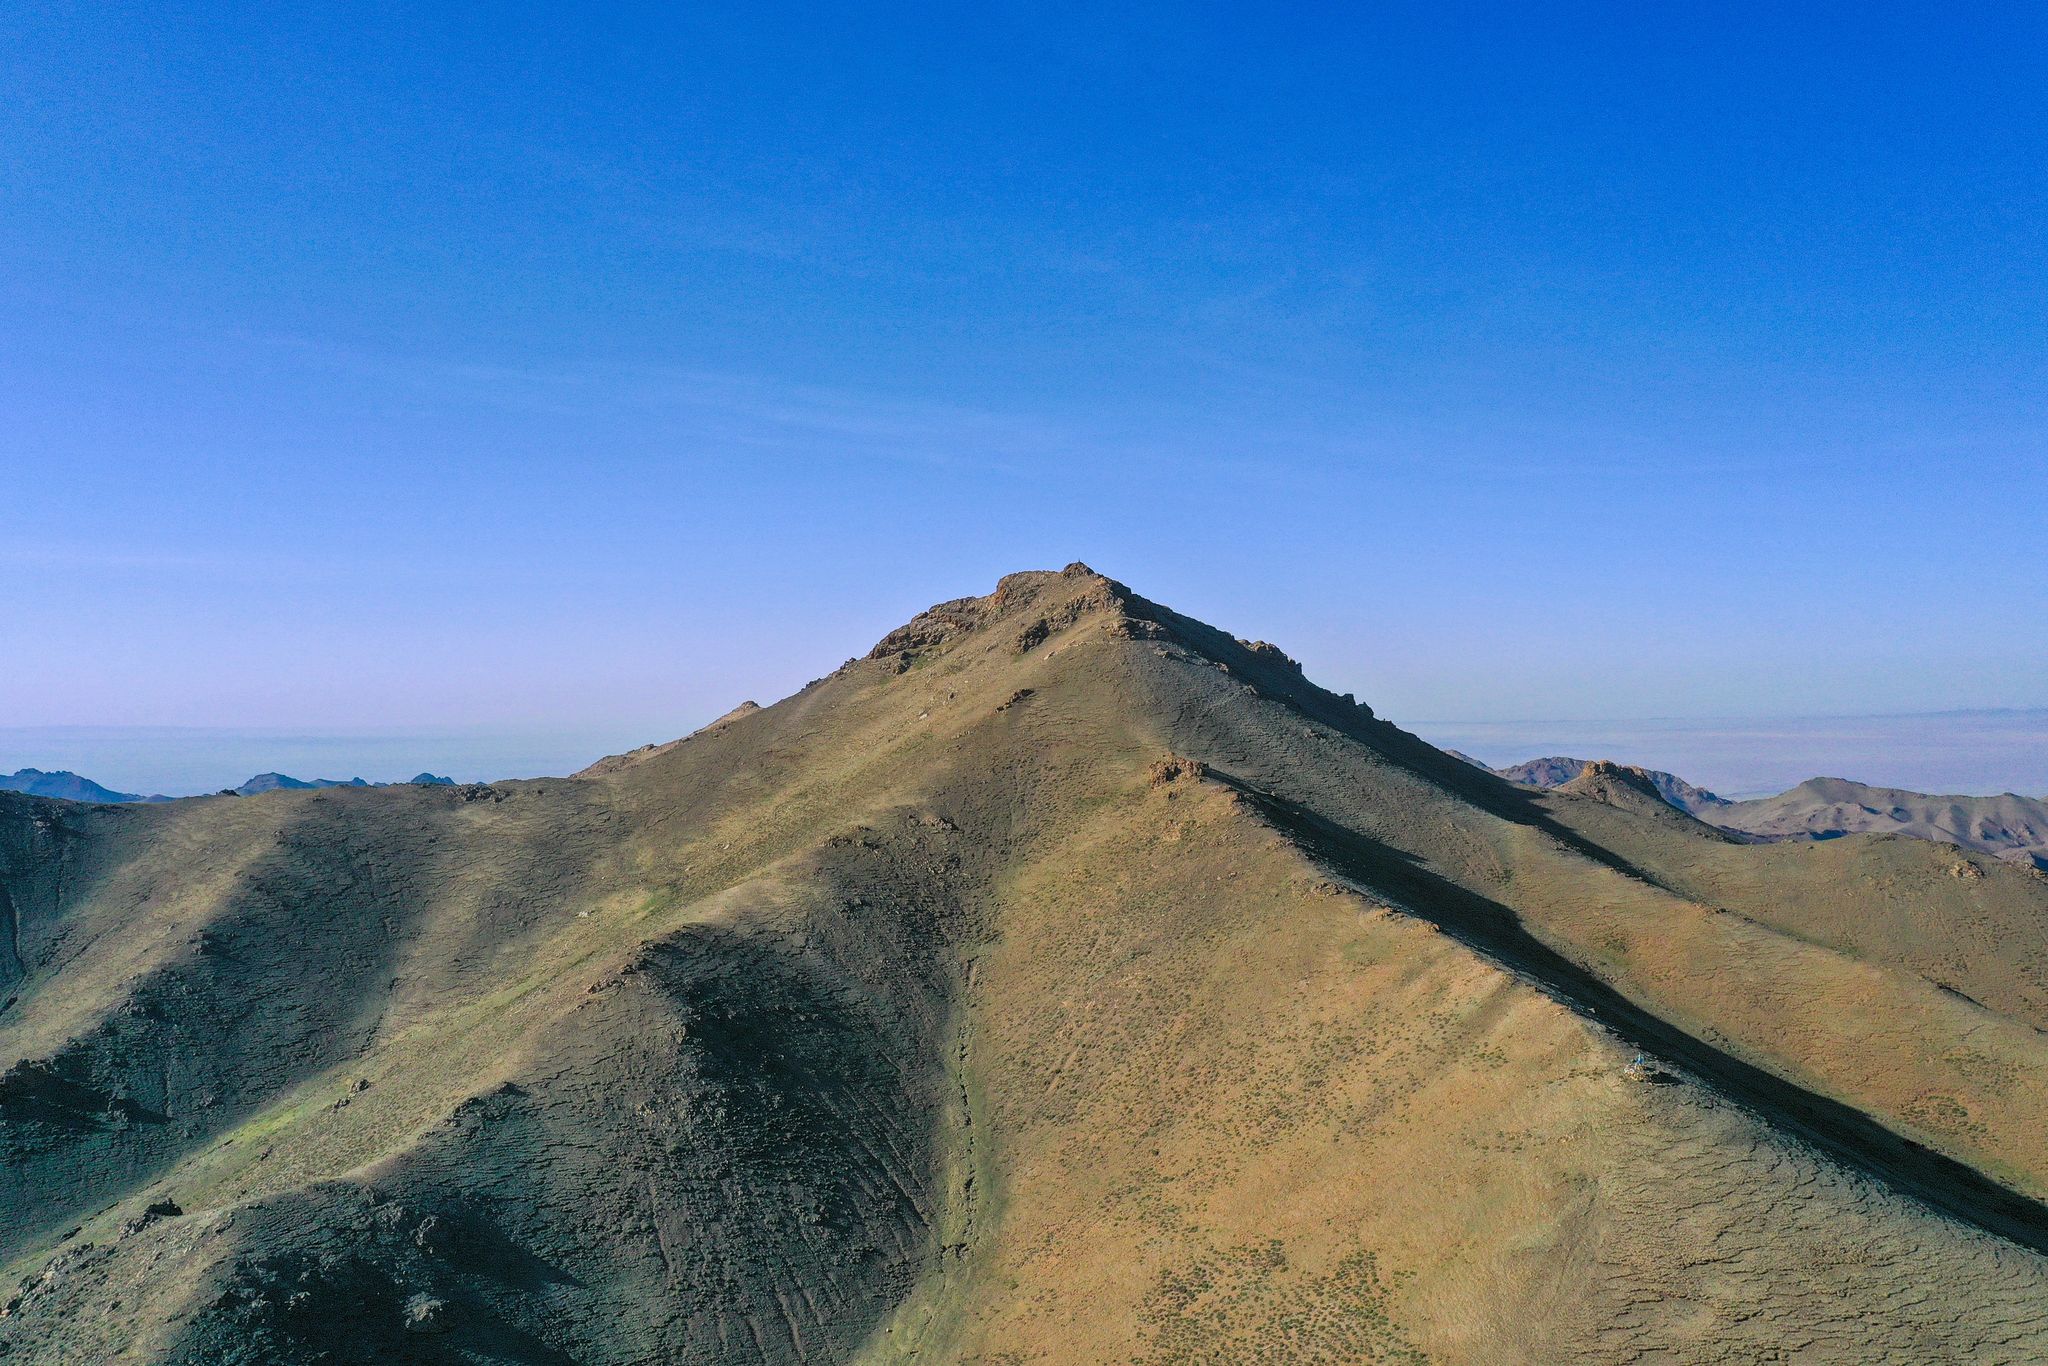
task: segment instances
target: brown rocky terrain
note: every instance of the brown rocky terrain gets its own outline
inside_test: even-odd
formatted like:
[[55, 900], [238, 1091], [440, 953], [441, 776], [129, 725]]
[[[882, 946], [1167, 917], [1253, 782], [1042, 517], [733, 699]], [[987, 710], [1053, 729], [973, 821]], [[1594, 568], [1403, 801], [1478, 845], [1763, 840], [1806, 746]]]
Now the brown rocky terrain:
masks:
[[0, 1355], [39, 1362], [1904, 1362], [2048, 1360], [2048, 880], [1991, 858], [1905, 838], [1745, 844], [1668, 806], [1642, 774], [1606, 765], [1542, 794], [1465, 765], [1310, 682], [1282, 651], [1192, 622], [1078, 565], [938, 606], [797, 695], [566, 778], [486, 785], [345, 788], [101, 807], [0, 793], [0, 1253], [7, 1275]]
[[[1731, 802], [1663, 771], [1633, 769], [1665, 802], [1735, 834], [1763, 840], [1829, 840], [1848, 834], [1894, 834], [1956, 845], [2020, 865], [2048, 870], [2048, 802], [2008, 793], [1992, 796], [1933, 795], [1830, 778], [1814, 778], [1776, 796]], [[1544, 789], [1566, 788], [1599, 762], [1553, 755], [1490, 771], [1517, 784]], [[1467, 763], [1486, 768], [1478, 759], [1449, 750]]]
[[1890, 833], [1948, 843], [2027, 866], [2048, 867], [2048, 802], [2009, 793], [1992, 796], [1933, 795], [1818, 777], [1776, 796], [1735, 803], [1717, 811], [1711, 818], [1723, 827], [1766, 838], [1829, 839], [1857, 833]]
[[[1490, 771], [1514, 783], [1546, 789], [1561, 787], [1575, 780], [1587, 768], [1590, 761], [1562, 756], [1548, 756]], [[1670, 773], [1652, 769], [1638, 769], [1663, 800], [1682, 810], [1705, 817], [1707, 813], [1728, 807], [1732, 804], [1717, 794], [1694, 785]], [[1460, 754], [1468, 763], [1480, 764], [1469, 756]]]

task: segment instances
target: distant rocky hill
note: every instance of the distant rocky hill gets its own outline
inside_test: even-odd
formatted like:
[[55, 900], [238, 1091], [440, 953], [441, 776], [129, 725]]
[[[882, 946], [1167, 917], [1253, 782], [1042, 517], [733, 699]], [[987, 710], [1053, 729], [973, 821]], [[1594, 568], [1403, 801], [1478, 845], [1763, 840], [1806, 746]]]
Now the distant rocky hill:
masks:
[[1604, 760], [1586, 762], [1572, 779], [1551, 789], [1561, 794], [1590, 798], [1619, 809], [1624, 809], [1665, 826], [1679, 828], [1698, 838], [1752, 842], [1752, 837], [1737, 835], [1707, 823], [1687, 810], [1672, 796], [1672, 786], [1697, 792], [1718, 802], [1714, 796], [1680, 781], [1668, 774]]
[[[231, 792], [237, 795], [246, 796], [277, 790], [312, 790], [345, 787], [373, 787], [393, 785], [368, 782], [360, 776], [345, 780], [333, 779], [302, 780], [276, 771], [253, 776]], [[453, 778], [422, 772], [407, 781], [412, 785], [444, 786], [453, 784]]]
[[[1512, 782], [1547, 789], [1562, 787], [1580, 777], [1591, 761], [1563, 756], [1549, 756], [1530, 760], [1509, 767], [1489, 770]], [[1730, 806], [1727, 800], [1708, 790], [1694, 785], [1667, 772], [1643, 769], [1641, 773], [1663, 798], [1680, 809], [1696, 815]], [[1452, 751], [1458, 757], [1482, 767], [1490, 767], [1467, 755]]]
[[[1764, 841], [1825, 840], [1856, 833], [1886, 833], [1951, 843], [2020, 864], [2048, 869], [2048, 801], [2008, 793], [1995, 796], [1936, 795], [1874, 786], [1837, 778], [1814, 778], [1776, 796], [1733, 802], [1662, 771], [1633, 769], [1674, 806], [1729, 832]], [[1564, 756], [1549, 756], [1490, 771], [1519, 784], [1548, 790], [1568, 787], [1593, 765], [1588, 761]], [[1456, 756], [1483, 768], [1488, 767], [1469, 755]]]
[[359, 776], [347, 780], [325, 779], [301, 780], [276, 771], [255, 775], [233, 790], [236, 794], [246, 796], [274, 790], [307, 790], [338, 787], [367, 787], [372, 785]]
[[170, 798], [114, 791], [75, 773], [63, 770], [48, 772], [33, 768], [23, 768], [11, 774], [0, 775], [0, 790], [20, 792], [30, 795], [77, 801], [110, 803], [161, 802]]
[[1893, 833], [1951, 843], [2011, 861], [2048, 869], [2048, 801], [2007, 793], [1994, 796], [1932, 795], [1825, 777], [1812, 779], [1776, 796], [1730, 804], [1718, 809], [1709, 819], [1724, 828], [1768, 839], [1829, 839], [1853, 833]]
[[[68, 770], [49, 772], [25, 767], [10, 775], [0, 775], [0, 791], [14, 791], [29, 795], [81, 802], [112, 804], [168, 802], [175, 799], [161, 795], [146, 796], [112, 789]], [[253, 776], [237, 787], [223, 790], [223, 794], [247, 796], [269, 791], [382, 786], [358, 777], [346, 780], [326, 779], [302, 780], [275, 771]], [[453, 785], [453, 778], [423, 772], [408, 780], [411, 785]]]

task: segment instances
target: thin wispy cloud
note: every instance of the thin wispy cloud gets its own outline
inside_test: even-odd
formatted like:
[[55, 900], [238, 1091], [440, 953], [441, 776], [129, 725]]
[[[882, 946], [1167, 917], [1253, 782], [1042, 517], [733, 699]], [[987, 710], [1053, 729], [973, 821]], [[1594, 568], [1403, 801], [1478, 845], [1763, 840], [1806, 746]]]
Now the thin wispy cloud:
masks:
[[541, 366], [384, 353], [305, 338], [269, 338], [319, 366], [383, 384], [508, 411], [611, 424], [625, 417], [646, 425], [653, 434], [714, 448], [798, 451], [808, 457], [886, 460], [1021, 474], [1038, 462], [1100, 449], [1099, 438], [1040, 415], [997, 410], [938, 399], [875, 393], [753, 374], [645, 364], [573, 362]]

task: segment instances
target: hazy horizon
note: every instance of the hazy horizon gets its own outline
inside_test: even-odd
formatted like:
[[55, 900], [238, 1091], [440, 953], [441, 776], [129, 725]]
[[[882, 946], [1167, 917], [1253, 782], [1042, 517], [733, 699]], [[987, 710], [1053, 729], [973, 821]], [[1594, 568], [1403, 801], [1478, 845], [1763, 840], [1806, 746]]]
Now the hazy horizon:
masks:
[[[1862, 716], [1473, 720], [1386, 718], [1441, 747], [1457, 749], [1498, 767], [1554, 754], [1613, 759], [1668, 771], [1731, 798], [1768, 795], [1821, 775], [1932, 793], [2048, 795], [2048, 708], [1963, 710]], [[397, 782], [426, 770], [464, 782], [564, 776], [608, 754], [676, 738], [712, 718], [715, 713], [662, 727], [423, 728], [377, 732], [283, 728], [244, 730], [196, 727], [0, 727], [0, 775], [26, 767], [76, 772], [114, 790], [177, 796], [208, 794], [271, 770], [299, 777]]]
[[1403, 724], [1437, 746], [1460, 750], [1498, 767], [1551, 755], [1612, 759], [1669, 772], [1732, 800], [1770, 795], [1820, 776], [1935, 794], [2048, 796], [2048, 707], [1864, 715], [1697, 718], [1571, 719], [1500, 722], [1444, 721]]

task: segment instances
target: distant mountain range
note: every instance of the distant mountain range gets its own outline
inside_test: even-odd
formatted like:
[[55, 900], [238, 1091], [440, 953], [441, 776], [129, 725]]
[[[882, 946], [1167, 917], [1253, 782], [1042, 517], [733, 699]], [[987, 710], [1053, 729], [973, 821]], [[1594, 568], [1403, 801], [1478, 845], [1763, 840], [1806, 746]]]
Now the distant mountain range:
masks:
[[172, 800], [161, 795], [143, 796], [138, 794], [115, 791], [75, 773], [63, 770], [48, 772], [33, 768], [23, 768], [11, 774], [0, 776], [0, 791], [12, 791], [38, 796], [85, 802], [108, 803], [159, 802]]
[[1776, 796], [1735, 803], [1705, 818], [1728, 829], [1772, 839], [1828, 839], [1851, 833], [1888, 832], [1951, 843], [2009, 860], [2048, 869], [2048, 801], [2008, 793], [1995, 796], [1931, 795], [1825, 777], [1812, 779]]
[[[1663, 771], [1633, 770], [1672, 805], [1726, 831], [1766, 841], [1825, 840], [1856, 833], [1888, 833], [1950, 843], [2014, 862], [2048, 870], [2048, 801], [2008, 793], [1995, 796], [1940, 795], [1877, 787], [1838, 778], [1814, 778], [1776, 796], [1733, 802]], [[1519, 784], [1544, 789], [1560, 788], [1577, 780], [1589, 766], [1589, 760], [1553, 755], [1498, 769], [1452, 750], [1459, 758]]]
[[[276, 772], [268, 772], [253, 776], [238, 787], [224, 790], [221, 795], [249, 796], [276, 790], [307, 790], [343, 787], [370, 787], [400, 785], [394, 784], [371, 783], [359, 776], [347, 780], [329, 779], [304, 780]], [[453, 785], [453, 778], [423, 772], [406, 781], [411, 785], [437, 786]]]
[[[36, 796], [95, 803], [118, 804], [144, 802], [157, 803], [174, 800], [164, 795], [143, 795], [117, 791], [70, 771], [47, 772], [25, 767], [10, 775], [0, 775], [0, 791], [14, 791]], [[326, 779], [304, 780], [274, 772], [255, 775], [236, 788], [224, 789], [219, 795], [247, 796], [274, 790], [301, 790], [340, 787], [386, 786], [357, 777], [348, 780]], [[416, 785], [452, 785], [452, 778], [422, 772], [409, 781]]]

